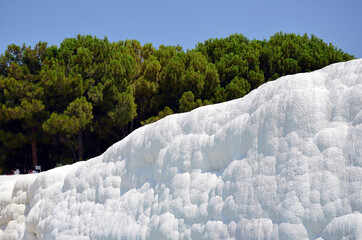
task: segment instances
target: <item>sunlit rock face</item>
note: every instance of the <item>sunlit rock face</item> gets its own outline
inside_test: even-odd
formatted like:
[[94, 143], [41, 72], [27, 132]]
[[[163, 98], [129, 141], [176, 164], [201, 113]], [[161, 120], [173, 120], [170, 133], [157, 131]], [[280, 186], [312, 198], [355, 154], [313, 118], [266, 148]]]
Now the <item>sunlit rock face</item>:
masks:
[[283, 77], [275, 81], [266, 83], [243, 98], [220, 104], [202, 107], [188, 113], [176, 114], [136, 130], [126, 138], [110, 147], [103, 155], [87, 161], [51, 170], [37, 175], [0, 177], [0, 239], [327, 239], [362, 239], [362, 59], [332, 65], [318, 71]]

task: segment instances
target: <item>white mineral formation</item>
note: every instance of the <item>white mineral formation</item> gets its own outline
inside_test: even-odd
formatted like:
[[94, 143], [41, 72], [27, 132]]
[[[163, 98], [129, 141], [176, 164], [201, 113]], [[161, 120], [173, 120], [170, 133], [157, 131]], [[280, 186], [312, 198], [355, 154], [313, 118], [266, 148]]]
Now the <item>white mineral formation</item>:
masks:
[[188, 113], [174, 115], [138, 129], [121, 141], [115, 144], [99, 157], [35, 175], [0, 176], [0, 239], [261, 239], [362, 239], [362, 59], [334, 64], [318, 71], [283, 77], [275, 81], [266, 83], [243, 98], [220, 104], [202, 107]]

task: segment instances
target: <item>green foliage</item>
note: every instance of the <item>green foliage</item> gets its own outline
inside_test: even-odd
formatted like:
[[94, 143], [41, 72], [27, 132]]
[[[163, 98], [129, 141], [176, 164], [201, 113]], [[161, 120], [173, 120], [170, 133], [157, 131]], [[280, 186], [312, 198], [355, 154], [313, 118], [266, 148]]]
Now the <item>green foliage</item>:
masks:
[[141, 122], [142, 125], [144, 125], [152, 123], [157, 121], [165, 117], [174, 113], [170, 108], [166, 106], [164, 109], [165, 110], [160, 111], [157, 116], [152, 117]]
[[310, 38], [306, 33], [302, 36], [294, 34], [286, 34], [281, 32], [272, 36], [262, 49], [260, 54], [261, 62], [262, 62], [261, 67], [265, 75], [265, 79], [272, 80], [280, 76], [302, 72], [307, 72], [316, 70], [333, 63], [337, 62], [350, 60], [354, 58], [354, 57], [344, 53], [332, 45], [324, 43], [322, 39], [320, 39], [313, 35]]
[[[37, 143], [42, 140], [42, 136], [41, 125], [46, 116], [44, 100], [44, 91], [39, 80], [39, 73], [41, 69], [41, 64], [45, 57], [47, 51], [45, 43], [40, 42], [33, 49], [24, 45], [21, 47], [11, 44], [5, 52], [5, 55], [1, 55], [0, 59], [1, 67], [0, 90], [1, 94], [0, 111], [0, 124], [1, 128], [0, 139], [2, 145], [7, 152], [6, 156], [11, 157], [9, 153], [16, 149], [24, 148], [28, 145], [31, 145], [31, 150], [32, 166], [36, 165], [38, 156], [37, 151]], [[23, 160], [19, 159], [15, 160], [18, 164]], [[4, 164], [7, 165], [6, 161]]]
[[236, 77], [242, 77], [246, 75], [248, 71], [248, 62], [239, 55], [235, 55], [234, 53], [230, 53], [222, 56], [218, 62], [216, 64], [220, 77], [223, 81], [222, 82], [222, 86], [226, 86], [230, 81]]
[[134, 102], [134, 98], [132, 94], [128, 92], [122, 92], [118, 94], [117, 95], [117, 102], [114, 109], [113, 110], [108, 112], [108, 116], [112, 119], [115, 124], [119, 126], [122, 126], [133, 120], [136, 116], [137, 115], [136, 110], [136, 105]]
[[60, 114], [53, 112], [48, 120], [43, 123], [42, 127], [44, 130], [46, 132], [53, 135], [59, 134], [63, 134], [70, 135], [75, 132], [76, 128], [73, 124], [69, 115], [64, 114]]
[[22, 133], [15, 133], [7, 132], [3, 130], [0, 130], [0, 140], [4, 145], [6, 148], [11, 149], [15, 149], [23, 147], [27, 142], [26, 136]]
[[88, 35], [78, 35], [74, 38], [66, 38], [59, 47], [40, 42], [33, 48], [26, 46], [9, 45], [5, 53], [0, 55], [0, 171], [6, 171], [12, 167], [27, 167], [38, 160], [44, 169], [99, 155], [114, 142], [123, 138], [135, 128], [154, 122], [172, 113], [190, 111], [201, 106], [242, 97], [265, 82], [289, 74], [312, 71], [333, 63], [353, 59], [352, 56], [314, 36], [278, 33], [266, 40], [250, 40], [240, 34], [233, 34], [226, 38], [210, 39], [185, 52], [180, 46], [160, 46], [157, 50], [150, 42], [142, 45], [136, 40], [128, 40], [110, 43], [107, 38], [101, 39]]
[[181, 96], [183, 92], [182, 84], [183, 85], [182, 79], [185, 74], [186, 53], [179, 53], [170, 58], [166, 65], [162, 70], [160, 74], [160, 87], [161, 101], [166, 103], [173, 108], [177, 108], [177, 101]]
[[184, 112], [191, 111], [194, 107], [195, 102], [194, 101], [194, 94], [190, 91], [186, 91], [182, 96], [179, 102], [179, 110], [180, 112]]
[[[203, 103], [201, 99], [196, 99], [198, 100], [194, 101], [194, 94], [190, 91], [188, 91], [184, 93], [179, 101], [179, 112], [185, 112], [190, 111], [194, 109], [203, 105]], [[205, 105], [209, 103], [207, 101]]]
[[203, 91], [201, 96], [203, 100], [204, 99], [212, 99], [220, 87], [220, 80], [218, 72], [214, 64], [208, 62], [204, 73], [205, 77], [204, 83], [205, 82]]
[[144, 78], [145, 77], [140, 77], [133, 83], [135, 102], [136, 100], [138, 116], [142, 118], [148, 117], [156, 111], [157, 111], [158, 105], [158, 101], [156, 95], [157, 95], [158, 87], [158, 82], [149, 81]]
[[143, 77], [147, 80], [151, 82], [157, 83], [159, 80], [160, 70], [161, 72], [162, 67], [161, 65], [155, 56], [150, 56], [145, 62], [143, 65], [144, 70]]
[[92, 111], [92, 104], [88, 102], [87, 101], [85, 97], [82, 97], [78, 98], [69, 105], [64, 113], [65, 114], [69, 116], [76, 125], [78, 125], [78, 130], [85, 129], [88, 124], [90, 123], [93, 118]]
[[226, 100], [230, 100], [243, 97], [244, 96], [250, 91], [250, 86], [249, 82], [242, 78], [235, 77], [226, 87]]
[[53, 112], [48, 120], [44, 122], [42, 126], [45, 131], [50, 134], [55, 135], [60, 134], [64, 134], [70, 136], [77, 134], [79, 130], [84, 130], [91, 122], [93, 118], [92, 111], [92, 104], [87, 101], [84, 96], [73, 101], [62, 114], [60, 114]]

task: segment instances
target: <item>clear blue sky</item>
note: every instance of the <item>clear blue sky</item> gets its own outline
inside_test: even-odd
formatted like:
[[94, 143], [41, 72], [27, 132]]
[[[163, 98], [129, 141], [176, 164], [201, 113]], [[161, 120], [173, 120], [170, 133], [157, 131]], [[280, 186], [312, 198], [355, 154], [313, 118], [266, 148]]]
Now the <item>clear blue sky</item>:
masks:
[[240, 33], [250, 39], [267, 39], [277, 32], [304, 34], [313, 34], [327, 42], [358, 58], [362, 58], [362, 0], [356, 0], [303, 0], [247, 1], [241, 0], [209, 1], [187, 0], [180, 1], [166, 0], [135, 0], [131, 1], [115, 0], [64, 0], [60, 1], [50, 0], [0, 0], [0, 53], [4, 53], [7, 46], [13, 43], [20, 45], [24, 43], [33, 46], [40, 41], [44, 41], [51, 45], [59, 45], [65, 38], [74, 37], [78, 34], [89, 34], [102, 38], [106, 36], [112, 41], [135, 39], [143, 43], [152, 42], [156, 48], [161, 44], [168, 45], [181, 45], [185, 50], [194, 48], [197, 43], [212, 38], [226, 37], [231, 34]]

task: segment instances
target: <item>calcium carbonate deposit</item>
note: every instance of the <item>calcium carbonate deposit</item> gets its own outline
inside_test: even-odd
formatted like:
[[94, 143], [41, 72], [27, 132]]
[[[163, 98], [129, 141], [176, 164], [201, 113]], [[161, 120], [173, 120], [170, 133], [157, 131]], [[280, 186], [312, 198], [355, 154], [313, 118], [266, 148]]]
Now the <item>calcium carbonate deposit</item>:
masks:
[[202, 107], [188, 113], [171, 115], [155, 123], [142, 127], [108, 149], [103, 155], [87, 161], [55, 169], [36, 175], [0, 176], [0, 239], [299, 239], [362, 239], [362, 58], [345, 63], [335, 64], [314, 72], [287, 76], [265, 84], [241, 99], [215, 105]]

